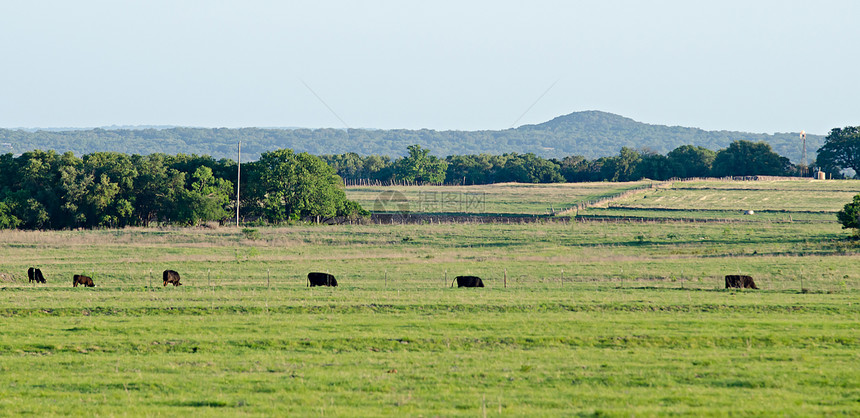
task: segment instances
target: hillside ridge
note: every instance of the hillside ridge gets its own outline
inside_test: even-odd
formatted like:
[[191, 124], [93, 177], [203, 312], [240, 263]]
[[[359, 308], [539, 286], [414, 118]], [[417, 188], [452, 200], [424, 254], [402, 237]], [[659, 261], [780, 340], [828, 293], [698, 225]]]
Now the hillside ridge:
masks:
[[[242, 141], [243, 160], [256, 160], [262, 152], [283, 148], [320, 155], [354, 152], [363, 155], [375, 154], [395, 157], [405, 154], [407, 145], [419, 144], [438, 156], [473, 154], [532, 153], [547, 158], [562, 158], [569, 155], [582, 155], [590, 159], [617, 154], [622, 146], [665, 154], [681, 145], [694, 145], [716, 150], [727, 147], [734, 140], [763, 141], [769, 143], [774, 151], [798, 164], [802, 150], [797, 133], [764, 134], [733, 131], [708, 131], [697, 128], [643, 123], [623, 116], [601, 111], [589, 110], [562, 115], [545, 122], [501, 130], [468, 131], [420, 129], [370, 129], [244, 128], [130, 127], [63, 130], [0, 129], [0, 152], [20, 153], [35, 149], [51, 149], [61, 152], [71, 151], [79, 155], [105, 151], [114, 151], [132, 154], [177, 153], [210, 155], [216, 158], [235, 158], [237, 141]], [[821, 135], [807, 135], [807, 148], [810, 162], [814, 160], [815, 152], [824, 142]]]

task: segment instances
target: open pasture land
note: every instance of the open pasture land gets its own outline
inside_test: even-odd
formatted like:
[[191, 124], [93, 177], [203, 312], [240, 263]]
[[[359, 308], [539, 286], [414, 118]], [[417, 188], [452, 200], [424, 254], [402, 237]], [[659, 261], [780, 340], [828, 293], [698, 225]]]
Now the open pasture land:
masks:
[[[0, 412], [10, 415], [190, 415], [398, 416], [695, 415], [858, 415], [860, 406], [860, 246], [835, 222], [774, 222], [764, 220], [739, 223], [653, 222], [541, 222], [530, 224], [464, 224], [299, 226], [245, 231], [233, 229], [141, 229], [43, 232], [0, 231], [0, 272], [17, 276], [0, 284]], [[724, 290], [723, 274], [751, 274], [761, 290]], [[305, 277], [308, 271], [328, 271], [338, 277], [338, 288], [306, 288]], [[454, 275], [481, 275], [486, 289], [450, 289]], [[179, 270], [184, 287], [161, 287], [161, 270]], [[71, 276], [77, 272], [93, 276], [97, 288], [71, 288]], [[32, 285], [25, 278], [27, 266], [40, 266], [49, 283]]]
[[[740, 181], [711, 180], [707, 181], [676, 182], [616, 200], [603, 207], [580, 211], [581, 215], [628, 217], [662, 218], [713, 219], [753, 222], [793, 221], [810, 222], [833, 222], [836, 213], [860, 191], [860, 180], [829, 180], [823, 181], [809, 180]], [[752, 216], [743, 214], [749, 210], [756, 212]]]
[[613, 183], [608, 182], [586, 183], [534, 184], [507, 183], [467, 186], [352, 186], [346, 188], [346, 194], [349, 199], [359, 202], [364, 208], [376, 212], [402, 212], [435, 214], [530, 215], [542, 215], [556, 211], [563, 210], [580, 203], [619, 194], [625, 191], [651, 184], [649, 181]]

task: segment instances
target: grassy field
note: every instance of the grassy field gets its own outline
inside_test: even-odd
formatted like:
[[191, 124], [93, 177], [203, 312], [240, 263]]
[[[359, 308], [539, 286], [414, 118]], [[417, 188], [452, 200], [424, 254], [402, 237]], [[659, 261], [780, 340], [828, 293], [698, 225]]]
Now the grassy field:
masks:
[[[860, 414], [860, 244], [837, 224], [831, 212], [831, 222], [777, 222], [755, 216], [744, 222], [542, 222], [531, 224], [311, 225], [243, 231], [234, 229], [141, 229], [43, 232], [0, 231], [0, 272], [16, 276], [0, 284], [0, 415], [129, 415], [466, 416], [835, 415]], [[725, 291], [723, 274], [752, 274], [761, 290]], [[338, 288], [305, 288], [308, 271], [328, 271], [338, 276]], [[451, 280], [462, 273], [484, 277], [485, 289], [451, 289]], [[186, 286], [165, 288], [159, 283], [162, 269], [179, 270]], [[35, 286], [24, 278], [28, 266], [40, 266], [49, 283]], [[92, 275], [97, 288], [71, 288], [71, 275], [78, 273]], [[700, 212], [647, 207], [681, 217]], [[770, 191], [749, 190], [749, 199]]]
[[[712, 219], [748, 222], [833, 222], [836, 213], [860, 191], [860, 180], [838, 180], [818, 181], [814, 180], [752, 181], [714, 181], [677, 182], [621, 198], [601, 207], [590, 208], [578, 214], [590, 216], [666, 219]], [[745, 211], [753, 211], [755, 215], [745, 215]]]
[[364, 208], [376, 212], [401, 212], [443, 214], [500, 214], [541, 215], [568, 208], [576, 204], [618, 194], [625, 191], [650, 184], [652, 182], [635, 182], [619, 183], [602, 182], [596, 183], [544, 184], [529, 184], [509, 183], [469, 186], [398, 186], [348, 187], [346, 193], [349, 199], [359, 202]]

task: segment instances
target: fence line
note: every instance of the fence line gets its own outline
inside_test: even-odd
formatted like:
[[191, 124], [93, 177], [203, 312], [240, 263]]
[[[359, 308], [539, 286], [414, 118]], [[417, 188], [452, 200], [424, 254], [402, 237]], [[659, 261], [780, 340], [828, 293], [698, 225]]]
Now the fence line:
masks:
[[662, 182], [658, 184], [653, 183], [626, 190], [622, 192], [604, 197], [599, 199], [591, 200], [574, 205], [566, 209], [557, 212], [553, 211], [552, 214], [557, 216], [561, 216], [576, 212], [580, 210], [601, 205], [618, 199], [625, 198], [645, 190], [651, 190], [671, 184], [671, 182]]
[[365, 187], [378, 186], [382, 187], [399, 186], [461, 186], [457, 183], [446, 184], [444, 183], [419, 182], [404, 180], [388, 180], [384, 181], [373, 179], [348, 179], [344, 178], [343, 181], [345, 187]]
[[[695, 290], [711, 290], [731, 292], [752, 292], [752, 290], [724, 289], [724, 274], [663, 274], [650, 272], [597, 275], [576, 272], [575, 267], [571, 269], [559, 266], [563, 271], [560, 275], [554, 272], [533, 275], [510, 273], [505, 265], [491, 269], [484, 269], [478, 273], [488, 287], [527, 288], [542, 286], [549, 288], [558, 288], [555, 283], [581, 286], [586, 284], [607, 285], [632, 288], [675, 288]], [[269, 276], [258, 276], [242, 281], [238, 272], [204, 283], [204, 273], [186, 275], [187, 285], [180, 288], [164, 288], [160, 285], [148, 286], [145, 274], [133, 271], [126, 275], [118, 276], [102, 272], [92, 274], [98, 278], [97, 287], [109, 291], [113, 288], [120, 292], [180, 292], [225, 290], [234, 287], [254, 288], [265, 292], [299, 287], [304, 288], [306, 276], [293, 274]], [[827, 277], [827, 273], [811, 273], [785, 276], [753, 273], [753, 277], [759, 286], [766, 290], [785, 292], [841, 293], [854, 291], [857, 285], [849, 281]], [[359, 274], [334, 274], [342, 278], [340, 284], [359, 289], [376, 289], [382, 281], [384, 288], [390, 289], [389, 284], [407, 284], [401, 288], [437, 288], [439, 275], [409, 272], [390, 277], [387, 271], [382, 274], [367, 273]], [[52, 282], [46, 285], [29, 284], [24, 277], [3, 283], [2, 288], [33, 288], [41, 291], [68, 288], [68, 283]], [[735, 255], [704, 255], [710, 258], [741, 258], [749, 254]], [[780, 255], [792, 257], [815, 255], [815, 251], [784, 254]], [[449, 288], [450, 284], [445, 276], [441, 288]], [[725, 272], [734, 273], [726, 266]]]
[[[420, 182], [404, 180], [383, 180], [360, 178], [343, 178], [344, 185], [347, 187], [363, 187], [378, 186], [382, 187], [393, 186], [458, 186], [485, 185], [498, 184], [500, 183], [478, 183], [469, 185], [461, 182], [444, 183]], [[700, 177], [690, 177], [684, 178], [674, 177], [664, 181], [660, 181], [661, 184], [673, 182], [712, 181], [769, 181], [792, 180], [813, 180], [813, 177], [779, 176], [753, 175], [751, 176]], [[580, 182], [567, 182], [565, 183], [538, 183], [541, 184], [575, 184]]]

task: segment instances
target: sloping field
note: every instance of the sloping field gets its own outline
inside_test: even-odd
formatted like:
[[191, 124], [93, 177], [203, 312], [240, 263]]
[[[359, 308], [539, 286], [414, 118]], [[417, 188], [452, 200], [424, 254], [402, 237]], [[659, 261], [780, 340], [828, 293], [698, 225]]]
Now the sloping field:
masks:
[[855, 195], [860, 192], [860, 180], [832, 180], [822, 181], [810, 180], [808, 181], [765, 181], [731, 182], [720, 181], [706, 182], [675, 182], [668, 188], [661, 188], [651, 193], [632, 196], [614, 204], [618, 206], [634, 208], [656, 208], [706, 210], [750, 210], [836, 212]]
[[[811, 221], [828, 222], [835, 219], [835, 214], [860, 191], [860, 180], [837, 180], [729, 181], [713, 180], [715, 181], [678, 182], [642, 193], [638, 193], [613, 201], [604, 207], [580, 211], [582, 215], [655, 218], [719, 219], [749, 222], [798, 221]], [[753, 211], [754, 215], [745, 215], [745, 211]]]
[[542, 215], [568, 208], [576, 204], [619, 194], [625, 191], [652, 184], [648, 182], [613, 183], [607, 182], [592, 183], [538, 184], [505, 183], [488, 185], [463, 186], [355, 186], [346, 188], [347, 197], [360, 203], [364, 208], [373, 212], [399, 212], [441, 214], [472, 214], [491, 215], [498, 214], [513, 215]]

